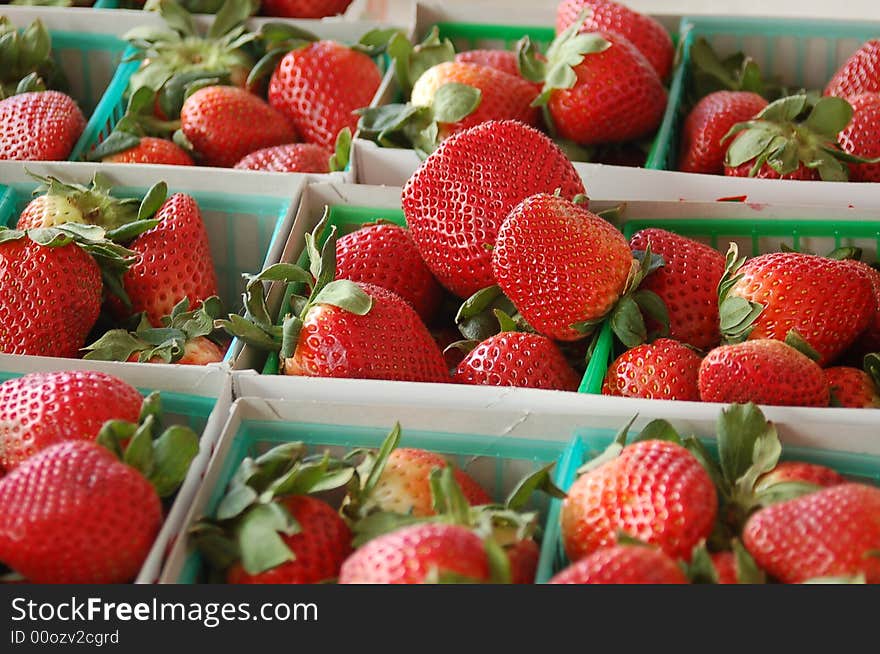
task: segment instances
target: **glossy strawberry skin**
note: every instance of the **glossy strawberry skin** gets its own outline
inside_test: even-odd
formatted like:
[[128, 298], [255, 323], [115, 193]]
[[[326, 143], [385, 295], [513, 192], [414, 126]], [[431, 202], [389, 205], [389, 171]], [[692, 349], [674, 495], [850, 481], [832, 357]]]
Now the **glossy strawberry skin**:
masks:
[[749, 339], [771, 338], [784, 341], [789, 330], [796, 330], [820, 355], [819, 365], [825, 366], [836, 359], [865, 329], [874, 316], [874, 300], [869, 276], [846, 263], [813, 255], [790, 252], [778, 252], [753, 257], [740, 268], [741, 279], [732, 287], [730, 294], [764, 305], [764, 309], [754, 324]]
[[297, 141], [297, 132], [284, 116], [257, 96], [237, 87], [229, 86], [213, 86], [200, 89], [186, 100], [181, 110], [181, 129], [204, 164], [211, 166], [232, 167], [246, 155], [263, 148]]
[[73, 439], [94, 440], [106, 421], [116, 419], [137, 423], [143, 399], [136, 389], [122, 380], [102, 372], [90, 371], [71, 371], [67, 372], [33, 373], [0, 384], [0, 468], [10, 470], [35, 453], [59, 442]]
[[141, 137], [140, 143], [134, 147], [104, 158], [103, 163], [124, 163], [147, 164], [176, 165], [191, 166], [195, 163], [187, 152], [170, 140], [153, 137]]
[[572, 88], [555, 90], [549, 95], [548, 107], [560, 137], [584, 145], [633, 141], [651, 134], [659, 125], [665, 110], [667, 94], [660, 80], [648, 62], [634, 46], [621, 36], [601, 31], [601, 36], [612, 44], [604, 51], [586, 55], [581, 63], [573, 67], [578, 80]]
[[541, 335], [521, 332], [502, 332], [485, 340], [469, 353], [459, 365], [453, 377], [453, 383], [477, 385], [508, 386], [568, 391], [577, 391], [579, 379], [556, 344], [551, 340]]
[[[865, 93], [849, 98], [854, 111], [853, 117], [849, 124], [839, 135], [839, 143], [845, 152], [867, 159], [872, 159], [880, 157], [880, 88], [877, 92]], [[870, 164], [849, 164], [850, 181], [857, 182], [880, 182], [880, 162]]]
[[0, 514], [0, 559], [33, 583], [118, 583], [131, 581], [137, 574], [151, 547], [161, 524], [161, 503], [153, 487], [137, 470], [119, 461], [106, 449], [92, 442], [74, 440], [55, 444], [34, 455], [0, 480], [0, 503], [5, 508]]
[[853, 346], [856, 355], [860, 357], [872, 352], [880, 351], [880, 271], [860, 261], [852, 260], [843, 260], [841, 263], [852, 267], [868, 278], [871, 285], [873, 301], [873, 317], [866, 328], [860, 335]]
[[675, 340], [662, 338], [650, 344], [645, 344], [629, 350], [620, 355], [610, 366], [606, 375], [602, 389], [604, 395], [638, 398], [692, 401], [699, 401], [698, 377], [701, 360], [696, 352]]
[[235, 169], [275, 172], [293, 172], [322, 174], [330, 172], [329, 167], [330, 154], [325, 148], [313, 144], [299, 143], [293, 143], [270, 147], [251, 152], [234, 165]]
[[431, 382], [449, 382], [449, 374], [442, 354], [428, 331], [410, 305], [391, 291], [369, 284], [359, 284], [373, 299], [372, 309], [365, 315], [359, 316], [328, 305], [319, 305], [311, 310], [305, 319], [294, 354], [284, 361], [283, 374], [309, 376]]
[[674, 560], [659, 549], [634, 545], [621, 545], [602, 548], [583, 558], [557, 574], [550, 580], [549, 584], [688, 584], [687, 578]]
[[439, 308], [443, 294], [442, 289], [421, 257], [410, 232], [404, 228], [389, 223], [366, 226], [338, 239], [336, 249], [336, 278], [371, 284], [385, 288], [410, 303], [424, 323], [429, 324]]
[[57, 91], [43, 91], [19, 94], [0, 101], [0, 160], [25, 160], [62, 161], [67, 159], [85, 127], [86, 121], [81, 111], [72, 98]]
[[649, 16], [639, 13], [619, 3], [608, 0], [564, 0], [557, 6], [556, 31], [560, 33], [580, 19], [582, 11], [586, 10], [585, 22], [581, 32], [606, 31], [619, 34], [632, 43], [648, 61], [660, 79], [666, 79], [672, 68], [674, 53], [673, 43], [669, 34], [661, 24]]
[[269, 104], [286, 116], [296, 128], [304, 141], [332, 149], [339, 131], [348, 126], [354, 134], [357, 127], [358, 117], [354, 112], [358, 109], [369, 106], [381, 83], [381, 75], [377, 66], [370, 57], [335, 42], [319, 41], [300, 49], [291, 51], [280, 61], [271, 78], [268, 91]]
[[824, 95], [837, 96], [851, 101], [857, 96], [865, 92], [880, 93], [880, 38], [868, 41], [846, 61], [830, 80], [824, 91]]
[[479, 290], [495, 283], [488, 246], [494, 245], [498, 231], [511, 209], [525, 198], [538, 193], [552, 193], [559, 187], [562, 197], [570, 198], [585, 192], [582, 181], [570, 161], [545, 134], [515, 121], [490, 121], [447, 138], [434, 153], [429, 156], [404, 187], [402, 203], [408, 225], [421, 255], [440, 283], [459, 297], [466, 298]]
[[0, 324], [0, 353], [76, 358], [99, 315], [102, 301], [102, 282], [100, 269], [90, 255], [73, 243], [58, 247], [44, 247], [25, 237], [0, 244]]
[[[704, 244], [662, 229], [650, 228], [635, 233], [630, 240], [630, 247], [635, 251], [645, 251], [649, 245], [652, 253], [662, 256], [665, 265], [649, 275], [641, 284], [640, 288], [652, 291], [662, 299], [668, 310], [670, 319], [670, 337], [700, 349], [707, 349], [718, 344], [720, 340], [718, 305], [718, 285], [724, 272], [725, 258], [720, 252]], [[653, 321], [648, 322], [649, 329], [656, 330], [660, 326]]]
[[784, 583], [797, 583], [820, 577], [864, 574], [868, 583], [880, 583], [880, 558], [872, 556], [868, 552], [880, 550], [880, 489], [868, 485], [847, 483], [835, 486], [763, 509], [751, 516], [743, 531], [743, 543], [760, 567]]
[[756, 93], [740, 91], [717, 91], [702, 98], [689, 113], [684, 123], [678, 169], [685, 172], [724, 175], [724, 157], [730, 142], [722, 140], [734, 125], [751, 119], [767, 106], [767, 101]]
[[620, 456], [580, 476], [571, 487], [563, 503], [561, 522], [564, 546], [570, 560], [576, 561], [601, 548], [613, 545], [620, 531], [659, 547], [667, 554], [677, 559], [689, 559], [693, 548], [712, 531], [718, 508], [717, 495], [711, 479], [697, 459], [681, 446], [667, 441], [642, 441], [625, 447]]
[[161, 326], [161, 318], [171, 314], [173, 307], [185, 297], [189, 299], [191, 309], [197, 308], [205, 299], [218, 294], [217, 280], [206, 231], [197, 202], [189, 195], [178, 193], [169, 197], [155, 214], [160, 223], [137, 238], [127, 247], [139, 254], [138, 261], [125, 273], [123, 280], [125, 289], [132, 303], [131, 313], [145, 311], [153, 326]]
[[260, 13], [265, 16], [308, 19], [318, 19], [342, 14], [353, 0], [262, 0], [260, 7]]
[[568, 341], [583, 338], [583, 334], [571, 327], [577, 323], [598, 319], [612, 309], [621, 295], [634, 261], [627, 242], [620, 232], [609, 223], [586, 209], [563, 198], [545, 194], [539, 194], [528, 198], [513, 208], [501, 227], [492, 254], [492, 268], [497, 283], [530, 325], [540, 333], [555, 339]]
[[759, 477], [755, 489], [759, 491], [781, 483], [800, 482], [812, 484], [823, 487], [829, 487], [845, 483], [845, 478], [834, 470], [820, 465], [797, 461], [785, 461], [778, 464], [769, 472]]
[[425, 584], [433, 573], [451, 573], [478, 581], [489, 581], [489, 569], [484, 544], [476, 534], [467, 528], [455, 525], [426, 523], [400, 529], [374, 539], [360, 548], [343, 563], [339, 579], [339, 584]]
[[855, 368], [842, 366], [823, 369], [824, 375], [832, 396], [832, 405], [848, 408], [880, 408], [880, 395], [870, 376], [862, 370]]
[[291, 536], [281, 535], [282, 539], [295, 556], [295, 560], [287, 561], [276, 567], [258, 574], [248, 574], [239, 562], [227, 572], [227, 582], [231, 584], [311, 584], [323, 582], [337, 577], [343, 561], [350, 555], [352, 535], [348, 526], [333, 507], [325, 502], [309, 496], [297, 495], [285, 497], [279, 500], [302, 527], [300, 532]]

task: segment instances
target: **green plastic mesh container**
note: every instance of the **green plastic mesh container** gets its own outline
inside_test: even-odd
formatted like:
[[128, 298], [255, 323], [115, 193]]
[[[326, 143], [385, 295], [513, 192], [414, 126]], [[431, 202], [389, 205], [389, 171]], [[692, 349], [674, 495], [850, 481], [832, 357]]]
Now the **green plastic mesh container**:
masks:
[[555, 37], [555, 31], [553, 27], [520, 26], [496, 25], [473, 23], [442, 22], [436, 24], [441, 39], [447, 38], [452, 41], [457, 52], [476, 49], [495, 49], [512, 50], [520, 39], [526, 36], [544, 52]]
[[[783, 445], [782, 460], [803, 461], [830, 467], [852, 480], [880, 486], [880, 456], [865, 454]], [[617, 435], [611, 430], [585, 429], [573, 438], [566, 451], [556, 472], [555, 483], [566, 492], [577, 477], [577, 471], [580, 466], [602, 453]], [[538, 579], [545, 581], [570, 564], [564, 552], [560, 526], [561, 501], [554, 500], [554, 505], [549, 512], [538, 572]], [[717, 440], [700, 438], [710, 453], [717, 458]]]
[[[445, 455], [475, 479], [497, 501], [503, 501], [520, 479], [549, 463], [554, 463], [560, 469], [567, 444], [563, 441], [550, 441], [503, 438], [482, 435], [410, 430], [404, 424], [401, 446], [425, 449]], [[234, 437], [233, 443], [224, 461], [215, 460], [210, 464], [222, 466], [216, 487], [212, 489], [206, 513], [214, 514], [237, 467], [246, 456], [255, 456], [278, 444], [301, 440], [308, 445], [310, 453], [328, 451], [338, 456], [353, 448], [378, 448], [391, 428], [357, 427], [345, 425], [312, 424], [277, 421], [243, 421]], [[203, 566], [199, 552], [192, 552], [188, 557], [177, 583], [198, 583], [203, 577]], [[528, 510], [539, 510], [541, 517], [539, 524], [543, 527], [549, 512], [546, 495], [537, 494]]]
[[842, 21], [747, 17], [683, 17], [680, 26], [680, 37], [683, 41], [681, 63], [673, 75], [667, 108], [653, 148], [648, 157], [646, 168], [664, 170], [676, 170], [681, 126], [688, 110], [685, 94], [689, 79], [690, 47], [698, 37], [705, 37], [722, 58], [740, 51], [755, 59], [766, 77], [776, 77], [784, 84], [792, 88], [822, 89], [842, 63], [866, 40], [880, 36], [880, 22], [862, 21]]

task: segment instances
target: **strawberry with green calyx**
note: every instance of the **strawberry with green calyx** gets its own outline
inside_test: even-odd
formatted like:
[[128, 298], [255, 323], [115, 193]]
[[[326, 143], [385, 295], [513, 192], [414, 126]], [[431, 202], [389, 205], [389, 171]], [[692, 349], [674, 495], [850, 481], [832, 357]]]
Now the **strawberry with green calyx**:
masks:
[[700, 401], [698, 378], [701, 361], [700, 355], [690, 347], [672, 339], [660, 338], [650, 343], [637, 346], [624, 352], [609, 366], [602, 388], [602, 394], [615, 396], [686, 401]]
[[843, 366], [826, 368], [823, 372], [831, 394], [831, 406], [854, 408], [880, 408], [880, 353], [867, 354], [864, 360], [864, 369]]
[[32, 76], [41, 78], [50, 89], [63, 90], [67, 86], [63, 71], [57, 67], [51, 53], [52, 44], [50, 34], [40, 19], [34, 21], [27, 27], [20, 31], [14, 26], [6, 16], [0, 16], [0, 60], [4, 64], [0, 73], [0, 100], [22, 92], [18, 85], [26, 78]]
[[685, 573], [691, 583], [714, 584], [766, 584], [766, 575], [757, 565], [752, 557], [738, 539], [733, 539], [730, 543], [731, 549], [710, 554], [704, 542], [697, 546], [692, 554], [690, 562], [683, 565]]
[[82, 349], [86, 352], [83, 358], [89, 360], [156, 362], [201, 365], [222, 361], [223, 351], [217, 341], [217, 332], [213, 324], [220, 314], [220, 299], [214, 296], [204, 301], [198, 309], [189, 311], [189, 299], [185, 298], [178, 303], [170, 315], [163, 318], [161, 327], [154, 327], [143, 313], [134, 332], [123, 329], [110, 330], [93, 343]]
[[0, 101], [0, 160], [21, 160], [62, 161], [67, 159], [85, 128], [86, 119], [75, 101], [69, 96], [58, 91], [46, 90], [42, 80], [35, 75], [30, 75], [21, 81], [16, 89], [16, 94]]

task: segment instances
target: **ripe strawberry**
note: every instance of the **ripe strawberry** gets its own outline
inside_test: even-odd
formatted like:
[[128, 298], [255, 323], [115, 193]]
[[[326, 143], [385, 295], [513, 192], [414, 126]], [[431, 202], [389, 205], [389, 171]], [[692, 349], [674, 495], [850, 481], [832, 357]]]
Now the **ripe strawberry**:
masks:
[[880, 394], [870, 375], [864, 371], [856, 368], [840, 366], [823, 369], [823, 373], [831, 394], [831, 401], [833, 406], [852, 408], [880, 408]]
[[233, 167], [237, 169], [277, 172], [325, 173], [330, 172], [329, 164], [330, 154], [325, 148], [313, 144], [301, 143], [295, 143], [268, 147], [250, 153], [237, 162]]
[[197, 308], [205, 299], [218, 294], [216, 277], [207, 234], [198, 205], [192, 197], [178, 192], [166, 199], [154, 216], [160, 223], [137, 237], [128, 247], [140, 256], [123, 278], [124, 286], [132, 305], [131, 313], [146, 312], [149, 321], [155, 326], [160, 326], [163, 317], [171, 314], [176, 304], [186, 297], [191, 307]]
[[249, 574], [239, 561], [228, 569], [226, 581], [231, 584], [309, 584], [320, 583], [337, 577], [343, 562], [351, 553], [351, 532], [348, 526], [332, 506], [321, 500], [305, 495], [292, 495], [278, 501], [287, 509], [299, 525], [300, 529], [291, 535], [281, 534], [281, 539], [294, 555], [292, 559], [266, 571]]
[[583, 183], [571, 163], [550, 139], [536, 130], [516, 121], [489, 121], [446, 139], [426, 160], [409, 180], [403, 191], [402, 204], [411, 233], [424, 260], [441, 284], [460, 297], [468, 297], [477, 291], [495, 283], [491, 265], [492, 254], [485, 248], [494, 245], [499, 229], [512, 208], [522, 200], [536, 193], [551, 193], [559, 187], [562, 197], [569, 198], [584, 192]]
[[9, 471], [35, 453], [59, 442], [73, 439], [94, 440], [106, 421], [115, 419], [137, 422], [144, 399], [136, 389], [122, 380], [102, 372], [90, 371], [71, 371], [67, 372], [33, 373], [0, 384], [0, 467]]
[[18, 94], [0, 101], [0, 160], [27, 160], [62, 161], [67, 159], [85, 127], [86, 120], [75, 101], [65, 94], [55, 91], [37, 91]]
[[269, 84], [268, 95], [269, 104], [288, 118], [304, 141], [332, 149], [338, 134], [345, 126], [356, 131], [358, 120], [355, 111], [370, 104], [381, 83], [381, 74], [375, 62], [367, 55], [333, 41], [318, 41], [287, 53], [276, 67]]
[[[793, 171], [782, 174], [772, 168], [768, 163], [764, 163], [754, 172], [754, 162], [751, 160], [736, 166], [725, 166], [724, 172], [725, 176], [738, 177], [753, 177], [759, 179], [776, 179], [800, 181], [817, 181], [821, 179], [817, 169], [800, 165]], [[738, 136], [734, 138], [734, 144], [740, 137]]]
[[534, 584], [539, 560], [540, 548], [536, 542], [530, 538], [518, 541], [512, 545], [504, 548], [509, 560], [511, 574], [511, 583], [516, 584]]
[[783, 583], [800, 583], [813, 578], [864, 574], [868, 583], [880, 583], [880, 559], [875, 555], [880, 548], [880, 489], [862, 484], [845, 483], [765, 508], [752, 516], [746, 525], [743, 534], [743, 543], [759, 565]]
[[178, 165], [191, 166], [194, 162], [188, 153], [172, 141], [161, 138], [145, 136], [141, 138], [138, 145], [109, 156], [103, 158], [102, 161], [106, 163], [124, 163], [147, 164]]
[[674, 558], [689, 559], [694, 547], [712, 531], [718, 509], [718, 499], [711, 478], [697, 459], [684, 447], [668, 441], [645, 440], [625, 447], [617, 457], [586, 471], [572, 485], [562, 506], [561, 523], [564, 546], [570, 560], [577, 561], [601, 548], [613, 545], [621, 531], [661, 548], [666, 554]]
[[853, 347], [858, 355], [863, 355], [880, 350], [880, 270], [859, 261], [845, 258], [841, 263], [851, 266], [867, 277], [872, 287], [873, 303], [874, 307], [873, 318], [858, 338]]
[[[476, 64], [493, 68], [517, 77], [522, 77], [517, 60], [517, 56], [515, 52], [508, 50], [482, 49], [464, 51], [456, 54], [455, 61], [462, 63]], [[529, 82], [539, 92], [541, 88], [541, 83]]]
[[686, 346], [672, 339], [661, 338], [650, 344], [645, 344], [626, 351], [615, 360], [608, 369], [602, 389], [602, 394], [618, 396], [652, 399], [699, 401], [700, 397], [697, 382], [701, 360], [698, 354]]
[[611, 0], [564, 0], [557, 7], [556, 29], [557, 35], [580, 20], [582, 12], [587, 11], [581, 32], [606, 31], [621, 35], [634, 45], [648, 61], [660, 79], [666, 79], [671, 70], [674, 56], [674, 47], [671, 37], [664, 27], [652, 17], [642, 14]]
[[711, 560], [718, 579], [718, 584], [722, 584], [726, 585], [739, 583], [739, 578], [736, 567], [736, 560], [734, 555], [730, 550], [711, 554]]
[[606, 546], [586, 556], [555, 575], [548, 583], [555, 584], [687, 584], [688, 580], [675, 561], [658, 548], [635, 545]]
[[698, 381], [701, 401], [709, 402], [738, 403], [751, 402], [768, 405], [813, 406], [829, 406], [829, 391], [821, 369], [817, 364], [805, 355], [781, 341], [766, 338], [717, 347], [708, 353], [700, 366]]
[[752, 119], [767, 106], [767, 101], [758, 94], [746, 91], [717, 91], [702, 98], [689, 113], [684, 123], [679, 158], [679, 170], [686, 172], [724, 175], [724, 158], [729, 143], [723, 139], [735, 124]]
[[823, 487], [829, 487], [845, 483], [845, 478], [832, 469], [819, 465], [796, 461], [787, 461], [779, 463], [769, 472], [758, 478], [755, 488], [757, 492], [761, 492], [775, 485], [784, 483], [801, 482]]
[[260, 13], [265, 16], [307, 19], [318, 19], [342, 14], [353, 0], [262, 0], [260, 7]]
[[199, 90], [187, 98], [181, 110], [181, 130], [203, 163], [211, 166], [232, 167], [246, 155], [263, 148], [289, 143], [297, 140], [296, 131], [282, 114], [257, 96], [237, 87], [227, 86], [209, 86]]
[[[868, 159], [880, 158], [880, 91], [871, 93], [865, 93], [849, 98], [854, 111], [852, 121], [839, 135], [840, 146], [845, 152]], [[850, 175], [850, 180], [856, 182], [880, 182], [880, 163], [853, 164], [849, 165]]]
[[356, 282], [367, 283], [382, 287], [394, 293], [409, 303], [425, 323], [429, 323], [439, 308], [442, 298], [442, 289], [420, 256], [409, 229], [389, 224], [368, 225], [340, 238], [336, 246], [336, 279], [346, 279]]
[[[670, 337], [700, 349], [712, 348], [720, 342], [718, 307], [718, 285], [725, 270], [725, 257], [713, 248], [688, 238], [660, 229], [650, 228], [638, 232], [630, 238], [630, 247], [635, 251], [643, 251], [650, 247], [652, 253], [662, 256], [665, 265], [647, 276], [640, 286], [657, 294], [667, 307], [670, 321]], [[648, 326], [656, 329], [656, 321], [650, 321]]]
[[94, 443], [78, 440], [70, 440], [50, 446], [30, 458], [0, 480], [0, 503], [5, 508], [0, 514], [0, 559], [34, 583], [116, 583], [132, 581], [147, 555], [158, 532], [162, 518], [161, 504], [156, 491], [137, 470], [117, 460], [110, 451]]
[[423, 523], [397, 530], [374, 539], [358, 549], [343, 563], [339, 578], [339, 584], [407, 584], [436, 583], [445, 574], [451, 574], [478, 582], [488, 582], [490, 578], [490, 566], [484, 543], [472, 530], [461, 526], [436, 523]]
[[835, 74], [829, 82], [824, 91], [825, 96], [837, 96], [852, 101], [856, 96], [867, 92], [876, 93], [880, 92], [880, 38], [868, 41], [847, 60]]
[[521, 332], [502, 332], [483, 341], [465, 357], [458, 367], [453, 377], [453, 383], [479, 385], [506, 386], [571, 391], [577, 391], [579, 379], [559, 349], [553, 341], [541, 335]]
[[499, 230], [492, 256], [492, 268], [497, 283], [529, 324], [542, 334], [558, 340], [576, 340], [583, 337], [583, 333], [572, 326], [602, 318], [613, 308], [624, 291], [635, 260], [625, 239], [611, 224], [580, 206], [560, 197], [539, 193], [528, 198], [512, 209]]

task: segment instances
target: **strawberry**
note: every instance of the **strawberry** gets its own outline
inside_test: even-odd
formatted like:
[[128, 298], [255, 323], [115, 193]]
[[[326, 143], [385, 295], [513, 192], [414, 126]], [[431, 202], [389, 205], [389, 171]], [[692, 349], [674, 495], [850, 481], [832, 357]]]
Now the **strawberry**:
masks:
[[96, 173], [90, 186], [65, 183], [54, 177], [42, 177], [31, 175], [43, 184], [34, 193], [42, 193], [29, 202], [21, 213], [16, 226], [18, 230], [55, 227], [68, 223], [83, 223], [101, 226], [106, 229], [114, 229], [136, 220], [138, 216], [140, 201], [132, 198], [118, 199], [111, 194], [113, 184], [100, 173]]
[[[869, 159], [880, 157], [880, 91], [860, 94], [850, 98], [853, 111], [853, 117], [850, 123], [839, 135], [840, 146], [847, 153]], [[880, 163], [852, 163], [849, 167], [849, 177], [851, 181], [860, 182], [880, 182]]]
[[508, 556], [510, 568], [511, 583], [516, 584], [534, 584], [535, 578], [539, 561], [540, 548], [534, 540], [530, 539], [523, 539], [506, 548], [505, 551]]
[[561, 521], [563, 541], [569, 560], [576, 561], [616, 542], [619, 533], [623, 532], [657, 546], [673, 558], [689, 559], [695, 546], [712, 532], [719, 502], [712, 480], [698, 459], [682, 446], [670, 441], [644, 440], [624, 447], [617, 441], [609, 447], [607, 455], [593, 462], [572, 485], [562, 506]]
[[726, 151], [729, 144], [724, 138], [735, 124], [752, 119], [767, 106], [767, 101], [756, 93], [745, 91], [717, 91], [702, 98], [689, 113], [684, 123], [678, 163], [680, 170], [685, 172], [724, 175], [724, 160]]
[[711, 560], [717, 576], [717, 583], [726, 585], [739, 583], [739, 578], [736, 567], [736, 560], [733, 552], [727, 551], [711, 554]]
[[876, 93], [880, 92], [880, 39], [874, 39], [866, 42], [841, 66], [829, 82], [824, 91], [825, 96], [837, 96], [851, 101], [857, 96], [865, 92]]
[[516, 121], [489, 121], [446, 139], [408, 181], [403, 190], [402, 205], [410, 230], [421, 255], [440, 283], [459, 297], [467, 297], [479, 290], [495, 283], [492, 267], [492, 253], [485, 248], [494, 244], [499, 230], [507, 215], [520, 201], [536, 193], [550, 193], [559, 188], [563, 197], [569, 198], [584, 192], [583, 183], [571, 163], [550, 139], [536, 130]]
[[710, 402], [752, 402], [769, 405], [812, 406], [829, 406], [829, 391], [820, 367], [808, 357], [782, 341], [770, 339], [758, 339], [716, 348], [709, 352], [701, 363], [698, 381], [701, 401]]
[[[648, 275], [640, 287], [654, 292], [665, 304], [669, 313], [669, 337], [702, 349], [713, 347], [720, 342], [717, 289], [725, 269], [725, 257], [713, 248], [688, 238], [660, 229], [650, 228], [638, 232], [630, 238], [630, 247], [635, 251], [645, 251], [649, 246], [652, 253], [662, 256], [664, 263], [662, 267]], [[648, 326], [656, 327], [656, 321], [651, 321]]]
[[[725, 176], [738, 177], [753, 177], [759, 179], [777, 179], [797, 181], [816, 181], [821, 180], [819, 170], [800, 165], [793, 172], [781, 173], [776, 170], [769, 164], [765, 162], [759, 167], [756, 170], [751, 160], [736, 166], [725, 166], [724, 172]], [[737, 136], [734, 140], [734, 144], [741, 137]]]
[[880, 547], [880, 489], [862, 484], [847, 483], [838, 485], [763, 509], [752, 516], [743, 530], [743, 543], [759, 565], [771, 575], [784, 583], [800, 583], [814, 578], [863, 575], [868, 583], [880, 583], [880, 558], [876, 555]]
[[212, 166], [232, 167], [245, 156], [259, 149], [289, 143], [297, 140], [296, 131], [282, 114], [257, 96], [237, 87], [225, 86], [208, 86], [197, 91], [186, 99], [180, 112], [182, 132], [204, 164]]
[[770, 471], [758, 478], [755, 489], [760, 492], [779, 484], [796, 482], [810, 484], [820, 487], [829, 487], [845, 483], [845, 478], [835, 471], [824, 466], [797, 461], [787, 461], [779, 463]]
[[638, 545], [616, 545], [599, 549], [576, 562], [555, 575], [548, 583], [552, 584], [687, 584], [688, 580], [675, 561], [660, 549]]
[[330, 172], [329, 164], [330, 152], [321, 146], [307, 143], [293, 143], [268, 147], [249, 153], [236, 163], [233, 167], [237, 169], [279, 172], [326, 173]]
[[136, 389], [120, 379], [102, 372], [90, 371], [72, 371], [68, 372], [34, 373], [0, 383], [0, 467], [10, 470], [35, 453], [59, 442], [74, 439], [94, 440], [106, 421], [116, 419], [137, 422], [144, 399]]
[[853, 347], [858, 355], [863, 355], [880, 350], [880, 270], [855, 259], [845, 259], [840, 262], [859, 271], [860, 275], [867, 276], [872, 288], [873, 302], [874, 307], [873, 318], [855, 342]]
[[481, 342], [467, 355], [457, 368], [453, 377], [453, 383], [479, 385], [506, 386], [571, 391], [576, 391], [580, 380], [556, 344], [548, 338], [537, 334], [509, 331], [504, 331]]
[[169, 140], [155, 137], [142, 137], [137, 145], [117, 153], [102, 158], [103, 163], [124, 163], [147, 164], [178, 165], [188, 166], [195, 165], [189, 154], [176, 144]]
[[611, 0], [564, 0], [557, 6], [556, 29], [557, 34], [561, 33], [581, 19], [582, 12], [586, 12], [581, 32], [604, 31], [619, 34], [633, 44], [647, 60], [661, 80], [665, 79], [672, 69], [674, 50], [672, 39], [664, 27], [654, 19]]
[[871, 376], [865, 371], [850, 367], [841, 367], [824, 368], [823, 373], [831, 394], [831, 401], [833, 406], [853, 408], [880, 408], [880, 394]]
[[626, 351], [615, 360], [608, 369], [601, 392], [606, 395], [652, 399], [699, 401], [700, 397], [697, 383], [701, 360], [698, 354], [686, 346], [672, 339], [661, 338], [650, 344], [641, 345]]
[[260, 6], [260, 13], [266, 16], [290, 18], [313, 19], [335, 16], [343, 13], [353, 0], [262, 0]]
[[196, 308], [205, 300], [218, 294], [216, 277], [206, 230], [197, 202], [189, 195], [178, 193], [166, 199], [154, 216], [158, 224], [136, 238], [129, 246], [138, 256], [138, 260], [123, 277], [124, 286], [132, 305], [131, 313], [145, 312], [151, 324], [158, 327], [163, 317], [169, 315], [180, 301], [187, 297], [190, 306]]
[[336, 246], [336, 279], [346, 279], [356, 282], [373, 284], [389, 290], [408, 302], [413, 307], [424, 322], [429, 323], [439, 308], [442, 298], [442, 289], [420, 256], [409, 230], [395, 225], [381, 223], [366, 226], [340, 238]]
[[65, 94], [55, 91], [36, 91], [18, 94], [0, 101], [0, 160], [27, 160], [62, 161], [67, 159], [85, 127], [86, 120], [75, 101]]
[[0, 73], [0, 99], [12, 96], [19, 92], [19, 86], [23, 85], [28, 86], [38, 79], [45, 82], [49, 88], [64, 90], [66, 83], [63, 73], [57, 65], [52, 53], [52, 36], [40, 19], [36, 19], [28, 26], [20, 30], [5, 16], [0, 16], [0, 58], [5, 63]]
[[[515, 52], [508, 50], [479, 49], [460, 52], [455, 55], [455, 61], [461, 63], [477, 64], [483, 66], [490, 67], [514, 76], [522, 77], [517, 60], [517, 56]], [[538, 92], [542, 84], [530, 82]]]

